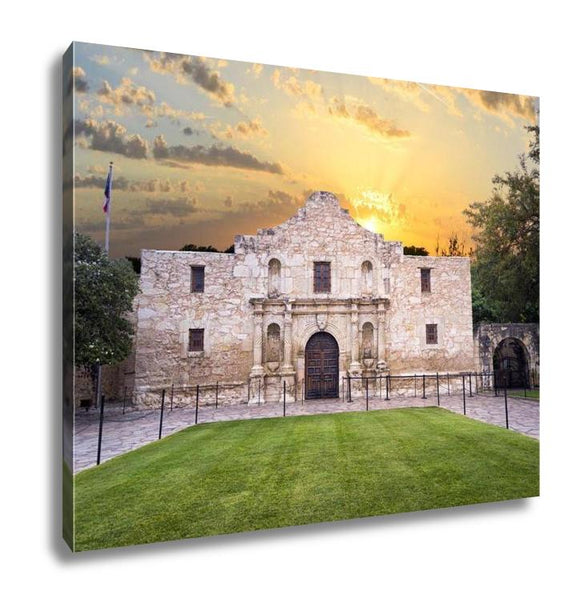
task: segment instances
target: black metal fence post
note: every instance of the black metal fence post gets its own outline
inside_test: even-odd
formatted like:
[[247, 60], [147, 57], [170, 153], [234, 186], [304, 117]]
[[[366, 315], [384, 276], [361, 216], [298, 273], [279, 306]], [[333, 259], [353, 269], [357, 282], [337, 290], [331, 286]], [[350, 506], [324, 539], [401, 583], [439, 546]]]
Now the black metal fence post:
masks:
[[388, 401], [389, 399], [389, 383], [390, 375], [387, 374], [385, 377], [385, 391], [386, 395], [385, 400]]
[[173, 409], [173, 405], [174, 389], [174, 384], [173, 382], [171, 386], [170, 401], [170, 411], [174, 410]]
[[368, 411], [368, 376], [365, 380], [366, 398], [366, 411]]
[[200, 384], [196, 385], [196, 397], [195, 416], [195, 424], [196, 426], [198, 422], [198, 418], [199, 398], [199, 385]]
[[504, 397], [505, 409], [506, 425], [506, 429], [509, 429], [508, 407], [507, 384], [507, 380], [505, 379], [504, 379]]
[[101, 396], [99, 424], [98, 440], [97, 461], [97, 465], [100, 465], [101, 453], [102, 434], [104, 417], [104, 412], [105, 396], [103, 395]]
[[285, 418], [286, 414], [286, 382], [284, 379], [283, 386], [283, 415]]
[[462, 379], [463, 399], [463, 407], [464, 415], [466, 415], [466, 401], [465, 382], [465, 376], [466, 375], [462, 374]]
[[498, 390], [497, 381], [496, 370], [494, 370], [493, 373], [493, 380], [494, 394], [497, 398], [498, 394]]
[[165, 394], [166, 392], [164, 388], [162, 391], [161, 409], [160, 416], [159, 435], [158, 439], [161, 439], [162, 435], [163, 418], [164, 412]]
[[352, 402], [352, 397], [351, 382], [351, 378], [349, 373], [347, 376], [348, 394], [348, 398], [347, 402], [350, 403]]
[[469, 397], [473, 397], [472, 392], [472, 386], [471, 375], [471, 371], [469, 374]]
[[438, 407], [440, 404], [440, 400], [439, 381], [439, 375], [437, 371], [436, 376], [436, 381], [437, 397], [437, 401]]
[[426, 399], [426, 377], [424, 373], [422, 379], [422, 384], [423, 392], [422, 399]]

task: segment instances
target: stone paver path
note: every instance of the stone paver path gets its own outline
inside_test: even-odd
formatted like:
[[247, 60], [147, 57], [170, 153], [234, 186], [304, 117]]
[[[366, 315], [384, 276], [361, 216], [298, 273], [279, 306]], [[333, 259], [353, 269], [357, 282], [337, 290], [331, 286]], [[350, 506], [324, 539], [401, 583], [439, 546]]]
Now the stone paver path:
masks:
[[[159, 439], [160, 410], [140, 410], [128, 409], [123, 415], [122, 407], [105, 407], [101, 453], [101, 462]], [[74, 472], [96, 465], [99, 422], [99, 416], [96, 410], [78, 410], [75, 417]], [[200, 407], [198, 414], [198, 424], [229, 420], [281, 417], [283, 413], [282, 403], [269, 403], [259, 406], [243, 404], [224, 407]], [[539, 438], [539, 402], [531, 399], [508, 398], [509, 428], [532, 437]], [[466, 396], [466, 416], [502, 427], [506, 426], [504, 397], [491, 394], [480, 394], [472, 397]], [[322, 400], [291, 403], [286, 404], [286, 416], [344, 412], [366, 410], [365, 398], [355, 398], [351, 404], [340, 400]], [[398, 397], [386, 401], [379, 397], [369, 398], [369, 409], [386, 409], [433, 406], [437, 406], [437, 398], [432, 396], [425, 399], [419, 397]], [[195, 418], [195, 408], [175, 408], [164, 412], [162, 437], [194, 424]], [[441, 395], [439, 406], [463, 415], [463, 395]]]

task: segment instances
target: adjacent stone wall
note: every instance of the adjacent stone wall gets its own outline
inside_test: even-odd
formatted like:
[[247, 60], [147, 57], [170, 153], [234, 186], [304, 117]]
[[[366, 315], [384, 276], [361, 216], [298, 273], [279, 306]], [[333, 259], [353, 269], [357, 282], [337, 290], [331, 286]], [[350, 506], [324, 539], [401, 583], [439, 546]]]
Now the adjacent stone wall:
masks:
[[494, 372], [493, 359], [495, 351], [500, 343], [505, 339], [512, 338], [519, 340], [524, 347], [529, 370], [534, 373], [534, 383], [539, 384], [540, 347], [539, 342], [539, 325], [531, 323], [482, 323], [476, 329], [474, 335], [474, 347], [477, 369], [484, 372]]

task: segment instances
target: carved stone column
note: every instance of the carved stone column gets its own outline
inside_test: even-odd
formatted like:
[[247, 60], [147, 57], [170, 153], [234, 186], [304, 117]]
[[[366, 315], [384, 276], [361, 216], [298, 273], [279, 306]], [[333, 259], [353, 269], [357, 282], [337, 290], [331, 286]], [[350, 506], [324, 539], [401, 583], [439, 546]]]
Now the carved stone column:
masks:
[[289, 302], [285, 304], [284, 323], [284, 359], [282, 368], [284, 371], [293, 370], [291, 351], [292, 351], [292, 306]]
[[354, 302], [351, 307], [351, 361], [349, 370], [353, 375], [361, 372], [361, 365], [359, 359], [360, 358], [359, 319], [358, 305]]
[[379, 371], [383, 371], [387, 368], [385, 352], [385, 303], [379, 303], [378, 308], [378, 335], [377, 368]]
[[254, 328], [253, 351], [253, 358], [254, 364], [251, 371], [251, 376], [260, 376], [264, 374], [262, 351], [263, 345], [263, 303], [256, 303], [254, 306]]
[[286, 384], [286, 401], [296, 401], [295, 371], [292, 362], [292, 334], [293, 330], [292, 315], [292, 305], [290, 301], [285, 304], [284, 321], [284, 355], [283, 364], [281, 370], [281, 382], [280, 399], [282, 399], [284, 383]]

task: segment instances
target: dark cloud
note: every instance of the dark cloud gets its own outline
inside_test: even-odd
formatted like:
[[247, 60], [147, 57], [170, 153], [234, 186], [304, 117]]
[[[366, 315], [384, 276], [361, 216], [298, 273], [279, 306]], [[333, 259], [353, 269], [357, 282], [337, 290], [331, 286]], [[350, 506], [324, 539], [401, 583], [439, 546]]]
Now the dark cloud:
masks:
[[173, 74], [179, 82], [185, 79], [193, 82], [212, 97], [227, 107], [232, 107], [235, 101], [233, 84], [223, 80], [218, 72], [211, 69], [207, 62], [201, 57], [164, 53], [147, 53], [146, 57], [151, 69], [156, 72]]
[[167, 159], [211, 166], [219, 166], [262, 171], [277, 174], [284, 174], [280, 163], [262, 162], [250, 153], [244, 152], [230, 146], [226, 147], [215, 145], [208, 147], [199, 145], [190, 147], [181, 145], [169, 146], [162, 135], [156, 137], [153, 144], [153, 156], [159, 160]]
[[130, 158], [142, 159], [147, 157], [148, 147], [147, 141], [139, 135], [128, 135], [125, 127], [112, 120], [107, 120], [102, 122], [92, 119], [76, 120], [75, 128], [77, 135], [84, 135], [90, 139], [89, 147], [94, 150], [117, 153]]
[[360, 104], [349, 107], [342, 101], [333, 98], [333, 104], [327, 108], [330, 115], [350, 120], [363, 126], [372, 132], [388, 139], [409, 137], [412, 134], [407, 130], [401, 129], [396, 126], [393, 120], [381, 117], [375, 110], [368, 106]]
[[[113, 190], [118, 191], [141, 192], [153, 193], [158, 192], [164, 193], [175, 192], [187, 193], [190, 192], [189, 184], [186, 179], [174, 184], [166, 179], [153, 178], [144, 180], [136, 180], [130, 181], [123, 176], [117, 176], [113, 178]], [[99, 175], [91, 174], [84, 176], [77, 173], [74, 179], [74, 184], [76, 188], [98, 188], [104, 190], [106, 174]]]
[[190, 127], [186, 127], [183, 129], [183, 133], [188, 136], [194, 135], [193, 134], [194, 132], [192, 128]]
[[531, 121], [536, 121], [536, 115], [535, 98], [531, 97], [488, 91], [473, 91], [471, 97], [478, 97], [481, 105], [487, 110], [496, 113], [508, 112]]
[[74, 88], [77, 93], [85, 93], [89, 91], [89, 87], [86, 78], [86, 74], [84, 70], [80, 67], [74, 67], [72, 71], [72, 75], [74, 82]]
[[166, 199], [146, 199], [146, 213], [158, 215], [168, 215], [173, 217], [182, 218], [187, 216], [197, 211], [196, 206], [197, 200], [193, 197], [180, 197], [182, 198]]
[[104, 81], [101, 88], [97, 92], [102, 102], [113, 105], [118, 108], [124, 106], [135, 106], [147, 112], [152, 112], [155, 101], [155, 93], [146, 87], [137, 85], [127, 78], [122, 78], [120, 85], [116, 88], [112, 88], [108, 81]]

